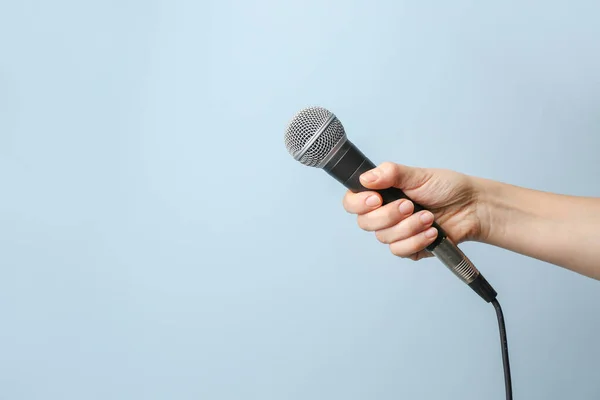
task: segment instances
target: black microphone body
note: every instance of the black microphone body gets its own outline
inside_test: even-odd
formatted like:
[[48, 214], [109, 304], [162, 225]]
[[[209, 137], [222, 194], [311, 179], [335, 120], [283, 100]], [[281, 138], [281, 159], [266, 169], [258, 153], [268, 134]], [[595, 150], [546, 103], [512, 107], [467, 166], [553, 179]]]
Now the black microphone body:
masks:
[[[379, 190], [368, 189], [361, 184], [359, 178], [361, 174], [376, 167], [351, 141], [347, 139], [339, 142], [322, 167], [327, 173], [353, 192], [376, 191], [381, 195], [384, 205], [400, 199], [407, 199], [413, 202], [415, 212], [426, 209], [410, 199], [403, 191], [397, 188], [390, 188]], [[488, 303], [496, 298], [497, 293], [467, 257], [448, 237], [445, 231], [434, 221], [432, 225], [438, 232], [436, 240], [428, 246], [427, 250], [431, 252], [459, 278], [468, 285], [481, 297]]]

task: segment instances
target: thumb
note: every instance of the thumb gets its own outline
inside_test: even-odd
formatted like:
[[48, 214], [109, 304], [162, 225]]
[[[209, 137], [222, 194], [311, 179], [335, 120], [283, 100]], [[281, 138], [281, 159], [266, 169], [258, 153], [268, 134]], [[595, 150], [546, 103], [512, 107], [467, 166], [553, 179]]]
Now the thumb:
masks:
[[389, 162], [385, 162], [377, 167], [360, 175], [360, 181], [363, 186], [370, 189], [383, 189], [391, 187], [396, 187], [402, 189], [410, 189], [419, 187], [427, 181], [430, 175], [423, 169]]

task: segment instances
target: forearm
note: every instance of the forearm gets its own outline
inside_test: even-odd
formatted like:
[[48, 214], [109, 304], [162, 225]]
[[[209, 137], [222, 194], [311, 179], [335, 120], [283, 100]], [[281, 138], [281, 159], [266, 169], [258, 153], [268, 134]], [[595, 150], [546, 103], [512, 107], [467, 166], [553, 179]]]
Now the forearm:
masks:
[[600, 199], [562, 195], [533, 190], [511, 185], [483, 179], [476, 179], [480, 199], [478, 208], [482, 225], [482, 241], [487, 243], [563, 267], [596, 279], [600, 279]]

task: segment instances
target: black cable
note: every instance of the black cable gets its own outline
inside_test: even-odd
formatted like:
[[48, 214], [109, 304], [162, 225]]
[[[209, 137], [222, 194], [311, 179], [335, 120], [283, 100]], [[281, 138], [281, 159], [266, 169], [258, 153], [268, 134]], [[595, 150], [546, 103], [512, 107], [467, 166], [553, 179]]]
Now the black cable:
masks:
[[512, 386], [510, 369], [509, 360], [507, 338], [504, 318], [503, 313], [501, 307], [499, 303], [495, 298], [491, 301], [496, 311], [499, 326], [501, 346], [502, 348], [502, 355], [504, 370], [505, 385], [506, 397], [507, 400], [512, 400]]

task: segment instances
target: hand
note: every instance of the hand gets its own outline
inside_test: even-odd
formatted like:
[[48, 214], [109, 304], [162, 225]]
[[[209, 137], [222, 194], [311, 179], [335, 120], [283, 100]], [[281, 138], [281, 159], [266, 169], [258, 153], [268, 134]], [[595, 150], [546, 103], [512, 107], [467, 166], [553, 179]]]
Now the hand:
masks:
[[487, 233], [480, 217], [482, 213], [478, 198], [478, 191], [474, 180], [463, 174], [448, 170], [417, 168], [387, 162], [374, 169], [363, 174], [360, 178], [362, 185], [369, 189], [383, 189], [391, 187], [399, 188], [411, 199], [427, 209], [414, 214], [414, 204], [406, 199], [397, 200], [382, 207], [381, 197], [378, 193], [370, 191], [358, 193], [348, 191], [343, 198], [343, 205], [346, 211], [357, 215], [358, 226], [366, 231], [374, 232], [379, 241], [388, 245], [392, 253], [397, 256], [416, 260], [433, 256], [425, 248], [437, 238], [437, 230], [431, 226], [434, 220], [445, 230], [449, 238], [456, 244], [469, 240], [479, 241]]

